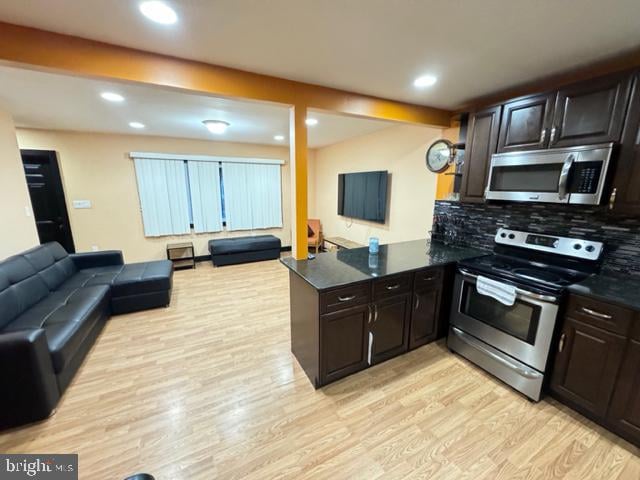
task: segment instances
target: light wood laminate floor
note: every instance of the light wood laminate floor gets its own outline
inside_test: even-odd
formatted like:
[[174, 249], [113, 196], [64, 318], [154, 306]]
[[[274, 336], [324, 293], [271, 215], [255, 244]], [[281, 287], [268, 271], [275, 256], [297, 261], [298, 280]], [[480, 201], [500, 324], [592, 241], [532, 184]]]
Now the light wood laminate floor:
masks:
[[449, 479], [573, 479], [640, 480], [639, 450], [549, 398], [535, 405], [449, 351], [440, 343], [429, 345], [319, 390], [315, 391], [289, 351], [288, 271], [276, 261], [217, 268], [201, 262], [196, 270], [177, 271], [171, 307], [111, 318], [62, 401], [56, 414], [46, 421], [0, 434], [0, 452], [79, 453], [80, 479], [117, 480], [137, 471], [151, 472], [158, 479]]

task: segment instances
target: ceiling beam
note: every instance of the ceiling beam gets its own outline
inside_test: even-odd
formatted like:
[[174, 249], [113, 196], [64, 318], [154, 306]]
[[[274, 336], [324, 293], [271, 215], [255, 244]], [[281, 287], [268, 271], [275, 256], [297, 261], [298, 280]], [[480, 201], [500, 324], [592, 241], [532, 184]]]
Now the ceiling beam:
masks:
[[350, 115], [445, 127], [449, 126], [452, 113], [446, 110], [411, 104], [244, 71], [236, 69], [158, 54], [52, 32], [0, 22], [0, 61], [40, 70], [46, 70], [81, 76], [141, 83], [185, 90], [230, 98], [256, 100], [303, 106]]

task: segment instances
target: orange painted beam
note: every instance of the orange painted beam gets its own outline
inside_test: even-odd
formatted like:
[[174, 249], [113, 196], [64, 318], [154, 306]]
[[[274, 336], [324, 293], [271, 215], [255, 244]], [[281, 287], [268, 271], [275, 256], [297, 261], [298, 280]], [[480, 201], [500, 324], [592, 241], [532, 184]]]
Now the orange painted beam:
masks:
[[306, 259], [308, 255], [308, 232], [307, 228], [308, 210], [308, 158], [307, 127], [305, 123], [307, 115], [307, 109], [303, 106], [292, 106], [290, 110], [290, 162], [291, 182], [292, 200], [292, 255], [298, 260]]
[[358, 94], [200, 62], [172, 57], [17, 25], [0, 22], [0, 61], [16, 63], [29, 68], [55, 71], [74, 75], [151, 84], [220, 96], [282, 103], [290, 105], [303, 104], [308, 107], [348, 114], [402, 122], [426, 124], [436, 126], [449, 126], [451, 115], [449, 111]]

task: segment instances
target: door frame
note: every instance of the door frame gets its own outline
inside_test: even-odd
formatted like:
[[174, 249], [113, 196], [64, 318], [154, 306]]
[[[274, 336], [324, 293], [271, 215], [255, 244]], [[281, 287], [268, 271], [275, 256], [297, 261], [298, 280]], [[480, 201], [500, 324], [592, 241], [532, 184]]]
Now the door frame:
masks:
[[[74, 253], [76, 252], [72, 229], [67, 207], [65, 190], [60, 171], [57, 152], [52, 150], [28, 149], [20, 149], [21, 158], [24, 171], [24, 156], [47, 156], [51, 167], [52, 180], [61, 186], [55, 192], [55, 198], [61, 213], [63, 221], [68, 226], [67, 233], [67, 240], [70, 247], [68, 253]], [[31, 204], [34, 217], [34, 222], [37, 222], [35, 210], [33, 208], [33, 204]], [[25, 182], [28, 184], [25, 171]]]

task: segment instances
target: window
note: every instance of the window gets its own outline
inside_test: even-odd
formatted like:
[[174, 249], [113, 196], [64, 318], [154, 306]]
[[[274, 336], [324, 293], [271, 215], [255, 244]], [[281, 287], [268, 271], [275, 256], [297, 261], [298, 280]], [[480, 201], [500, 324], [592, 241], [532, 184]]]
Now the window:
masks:
[[278, 227], [282, 227], [281, 183], [280, 161], [208, 157], [134, 153], [129, 154], [134, 157], [145, 236], [177, 235], [190, 233], [192, 229], [197, 233], [220, 232], [225, 226], [230, 230], [247, 230]]

